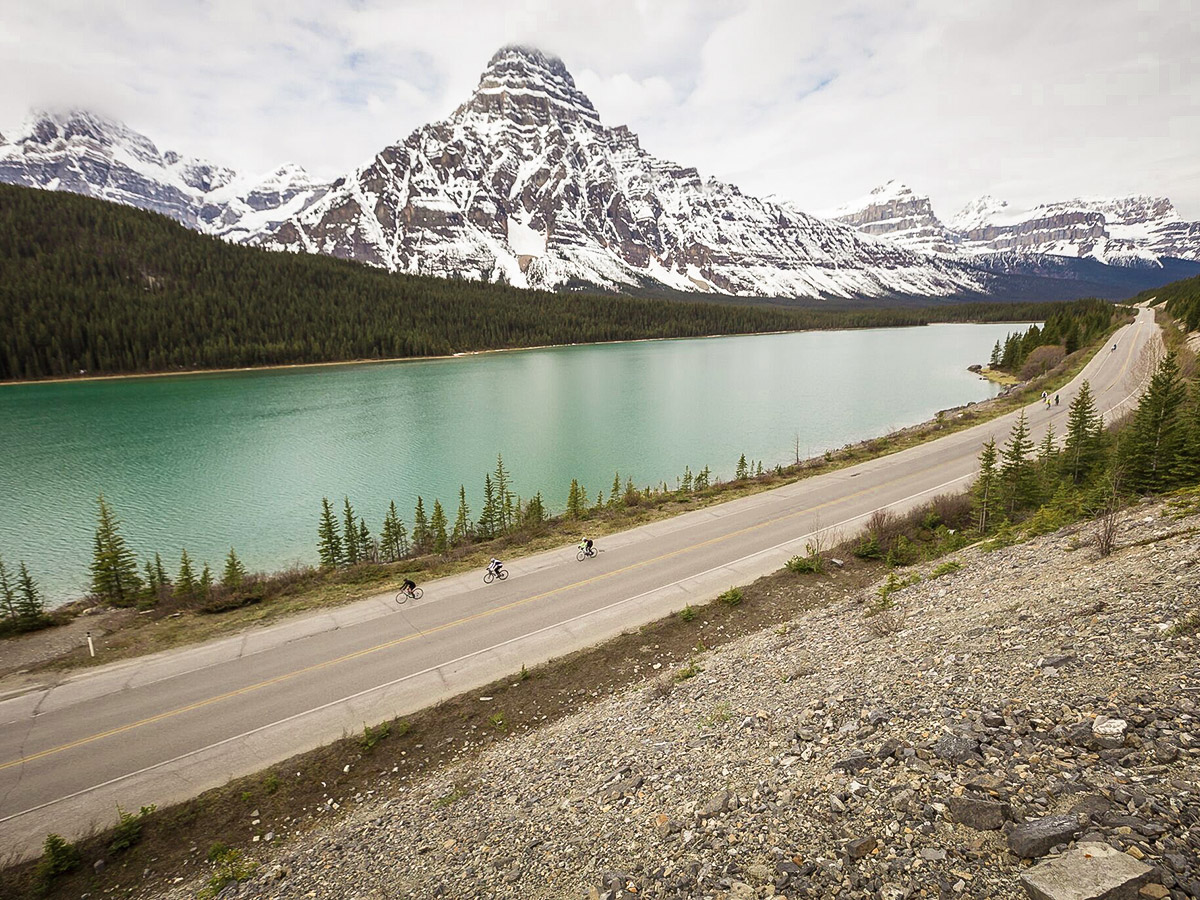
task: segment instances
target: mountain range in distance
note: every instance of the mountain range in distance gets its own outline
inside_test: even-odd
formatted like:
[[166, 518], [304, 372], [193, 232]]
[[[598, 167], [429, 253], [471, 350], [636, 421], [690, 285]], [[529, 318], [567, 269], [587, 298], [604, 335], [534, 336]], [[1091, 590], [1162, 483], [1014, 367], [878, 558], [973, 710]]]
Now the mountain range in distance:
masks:
[[273, 250], [327, 254], [401, 272], [480, 280], [554, 290], [602, 290], [631, 293], [704, 293], [797, 300], [824, 298], [863, 300], [977, 297], [1049, 299], [1088, 295], [1120, 297], [1200, 272], [1200, 223], [1183, 221], [1167, 198], [1136, 197], [1055, 202], [1020, 211], [990, 197], [982, 197], [948, 220], [939, 219], [927, 198], [894, 181], [822, 219], [787, 202], [744, 194], [738, 187], [648, 154], [628, 127], [607, 127], [560, 60], [530, 48], [509, 46], [494, 54], [473, 94], [446, 119], [420, 127], [354, 171], [325, 184], [291, 163], [259, 178], [157, 147], [148, 137], [110, 119], [85, 111], [33, 114], [18, 131], [0, 137], [0, 182], [74, 192], [159, 212], [201, 232]]

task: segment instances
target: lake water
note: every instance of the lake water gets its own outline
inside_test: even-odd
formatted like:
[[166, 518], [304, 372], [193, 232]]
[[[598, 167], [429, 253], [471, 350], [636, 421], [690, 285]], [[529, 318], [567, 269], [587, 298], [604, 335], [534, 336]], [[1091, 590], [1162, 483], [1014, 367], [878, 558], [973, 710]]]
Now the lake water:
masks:
[[987, 359], [995, 341], [1024, 326], [943, 324], [917, 328], [819, 332], [567, 347], [426, 361], [0, 387], [0, 553], [11, 571], [22, 558], [53, 604], [86, 591], [97, 495], [103, 493], [122, 522], [122, 533], [141, 558], [158, 551], [173, 573], [183, 546], [198, 566], [209, 561], [217, 575], [231, 545], [251, 570], [276, 570], [294, 562], [316, 563], [316, 528], [322, 495], [339, 506], [346, 495], [375, 534], [392, 499], [409, 529], [418, 493], [429, 511], [438, 497], [452, 523], [462, 483], [474, 516], [479, 513], [484, 477], [502, 452], [516, 492], [527, 498], [539, 490], [552, 511], [562, 511], [572, 477], [594, 494], [611, 488], [614, 470], [642, 485], [674, 481], [687, 465], [730, 478], [741, 453], [768, 466], [793, 460], [795, 436], [803, 457], [930, 418], [938, 410], [994, 396], [996, 388], [965, 369]]

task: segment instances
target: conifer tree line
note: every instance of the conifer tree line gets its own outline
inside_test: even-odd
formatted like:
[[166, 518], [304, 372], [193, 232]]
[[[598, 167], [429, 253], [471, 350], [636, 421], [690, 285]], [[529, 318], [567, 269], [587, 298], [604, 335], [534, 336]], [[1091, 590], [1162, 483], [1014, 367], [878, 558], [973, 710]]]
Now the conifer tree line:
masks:
[[54, 624], [46, 611], [45, 597], [30, 574], [24, 561], [20, 561], [16, 572], [10, 572], [0, 556], [0, 600], [3, 604], [3, 617], [0, 621], [0, 635], [33, 631]]
[[[397, 511], [395, 501], [390, 501], [377, 541], [373, 539], [365, 520], [355, 512], [348, 497], [343, 498], [342, 514], [338, 516], [328, 498], [324, 496], [317, 528], [317, 549], [320, 568], [330, 570], [366, 563], [389, 563], [427, 554], [445, 554], [451, 550], [517, 533], [534, 534], [552, 518], [540, 491], [525, 501], [513, 491], [513, 479], [500, 453], [495, 468], [484, 475], [482, 507], [476, 520], [467, 502], [465, 485], [460, 485], [454, 521], [451, 525], [440, 499], [434, 499], [432, 511], [428, 510], [423, 495], [418, 495], [412, 517], [411, 533]], [[635, 487], [631, 478], [621, 479], [620, 473], [615, 471], [610, 491], [598, 490], [593, 501], [590, 491], [576, 478], [570, 482], [562, 514], [569, 520], [583, 520], [603, 511], [634, 507], [644, 502], [699, 494], [721, 483], [707, 465], [694, 475], [688, 465], [672, 489], [665, 481], [656, 486]], [[735, 468], [734, 482], [763, 477], [766, 473], [761, 461], [748, 461], [742, 453]], [[776, 465], [773, 473], [780, 474], [783, 467]]]
[[1051, 428], [1036, 448], [1031, 438], [1028, 419], [1022, 411], [1002, 447], [993, 440], [984, 445], [979, 457], [980, 471], [971, 491], [976, 526], [980, 532], [994, 531], [1034, 513], [1048, 517], [1047, 527], [1056, 527], [1054, 515], [1099, 511], [1120, 495], [1162, 492], [1200, 483], [1200, 380], [1187, 387], [1175, 354], [1164, 355], [1134, 413], [1117, 430], [1106, 430], [1089, 383], [1085, 380], [1069, 407], [1065, 436], [1060, 441]]
[[176, 576], [169, 575], [160, 553], [139, 563], [136, 555], [126, 542], [120, 530], [120, 521], [102, 494], [98, 499], [97, 523], [90, 566], [90, 590], [93, 597], [110, 606], [149, 609], [164, 601], [193, 604], [236, 593], [252, 580], [232, 546], [226, 557], [221, 579], [217, 581], [207, 561], [198, 570], [185, 547], [181, 549]]
[[579, 303], [559, 294], [470, 281], [392, 274], [357, 263], [304, 254], [277, 253], [236, 245], [192, 232], [164, 216], [72, 194], [0, 184], [0, 380], [284, 364], [441, 355], [465, 351], [553, 344], [810, 329], [918, 325], [934, 321], [1049, 320], [1060, 304], [948, 303], [935, 308], [837, 311], [787, 308], [768, 304], [649, 300], [597, 295]]
[[1020, 372], [1024, 364], [1039, 347], [1061, 347], [1064, 355], [1073, 353], [1104, 333], [1122, 313], [1110, 303], [1093, 298], [1066, 303], [1046, 317], [1042, 326], [1032, 325], [1024, 333], [1014, 332], [994, 345], [989, 362], [990, 368], [1013, 373]]
[[1145, 291], [1131, 299], [1130, 304], [1150, 301], [1155, 305], [1162, 305], [1185, 331], [1191, 332], [1200, 329], [1200, 275], [1169, 284], [1160, 288]]

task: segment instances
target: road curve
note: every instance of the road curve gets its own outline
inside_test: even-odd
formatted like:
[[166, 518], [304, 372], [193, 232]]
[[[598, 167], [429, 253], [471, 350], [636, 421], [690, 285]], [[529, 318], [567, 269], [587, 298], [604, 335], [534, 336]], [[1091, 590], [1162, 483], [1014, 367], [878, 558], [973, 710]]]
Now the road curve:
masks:
[[[1016, 413], [908, 450], [604, 538], [598, 558], [577, 563], [574, 547], [563, 547], [510, 562], [511, 578], [485, 587], [478, 572], [427, 582], [423, 599], [399, 609], [388, 594], [222, 640], [93, 669], [0, 698], [0, 847], [19, 855], [35, 855], [48, 831], [73, 837], [116, 823], [115, 809], [174, 803], [385, 719], [406, 714], [510, 673], [587, 646], [778, 569], [820, 531], [827, 543], [852, 535], [877, 508], [903, 512], [941, 493], [962, 490], [975, 474], [980, 446], [990, 437], [1004, 443]], [[1070, 400], [1086, 378], [1109, 419], [1132, 408], [1150, 376], [1161, 342], [1152, 311], [1145, 309], [1066, 387], [1056, 408], [1036, 403], [1025, 409], [1036, 443], [1050, 423], [1063, 436]]]

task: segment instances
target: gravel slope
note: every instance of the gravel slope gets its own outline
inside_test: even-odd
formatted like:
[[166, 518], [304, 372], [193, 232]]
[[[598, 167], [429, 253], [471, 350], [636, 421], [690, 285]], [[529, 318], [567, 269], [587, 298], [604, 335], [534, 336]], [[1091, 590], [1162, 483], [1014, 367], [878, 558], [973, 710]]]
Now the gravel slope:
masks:
[[[698, 655], [692, 667], [661, 675], [620, 696], [591, 704], [566, 720], [500, 744], [405, 791], [383, 778], [370, 796], [329, 798], [328, 825], [289, 839], [287, 822], [265, 822], [256, 876], [219, 896], [354, 898], [449, 897], [573, 898], [578, 897], [1024, 897], [1020, 873], [1077, 842], [1102, 841], [1153, 867], [1141, 897], [1200, 898], [1200, 635], [1173, 633], [1169, 626], [1200, 611], [1200, 515], [1170, 516], [1162, 505], [1143, 504], [1124, 516], [1114, 556], [1099, 558], [1087, 524], [991, 553], [976, 548], [954, 555], [962, 569], [923, 580], [895, 594], [894, 632], [863, 615], [870, 593], [805, 614], [792, 623]], [[205, 880], [177, 884], [170, 898], [194, 897]]]

